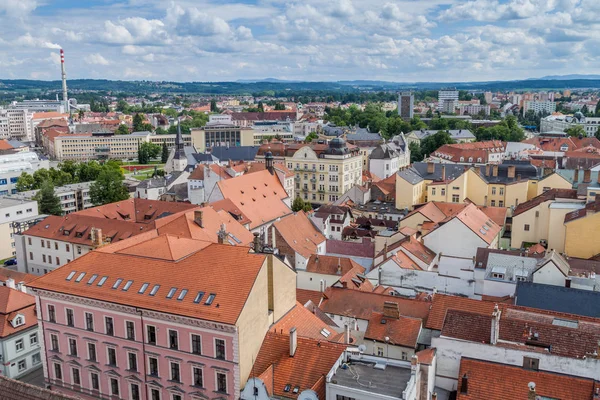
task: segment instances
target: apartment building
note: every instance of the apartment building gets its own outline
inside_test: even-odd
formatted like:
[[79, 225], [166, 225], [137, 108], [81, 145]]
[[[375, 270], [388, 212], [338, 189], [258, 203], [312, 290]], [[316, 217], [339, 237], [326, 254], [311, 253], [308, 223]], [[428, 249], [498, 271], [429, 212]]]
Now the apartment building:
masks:
[[[46, 383], [54, 390], [86, 399], [109, 398], [186, 400], [191, 399], [205, 399], [208, 393], [221, 399], [235, 400], [249, 377], [268, 329], [296, 305], [295, 286], [296, 274], [278, 258], [270, 254], [254, 253], [248, 247], [219, 244], [167, 235], [163, 235], [147, 240], [140, 240], [135, 237], [100, 248], [37, 280], [31, 285], [37, 296]], [[152, 264], [152, 274], [148, 274], [148, 264]]]
[[54, 112], [63, 113], [67, 112], [65, 105], [63, 101], [55, 100], [42, 100], [36, 99], [34, 100], [13, 101], [9, 107], [13, 109], [26, 109], [33, 112]]
[[254, 145], [259, 146], [266, 140], [272, 139], [276, 137], [279, 140], [286, 143], [290, 143], [294, 141], [295, 135], [295, 123], [292, 121], [258, 121], [253, 124], [252, 128], [254, 129]]
[[[438, 95], [438, 104], [437, 108], [441, 113], [444, 109], [444, 107], [449, 107], [445, 104], [458, 104], [459, 96], [459, 91], [455, 88], [447, 88], [439, 90]], [[453, 108], [451, 112], [454, 112]]]
[[41, 168], [48, 168], [49, 164], [48, 160], [41, 160], [35, 152], [26, 151], [0, 155], [0, 196], [4, 196], [17, 193], [16, 184], [20, 175], [24, 172], [32, 174], [37, 170]]
[[541, 119], [540, 126], [540, 130], [541, 134], [553, 132], [564, 132], [565, 129], [578, 125], [583, 127], [588, 137], [594, 136], [600, 126], [600, 117], [586, 117], [581, 113], [576, 113], [573, 115], [551, 115]]
[[[71, 184], [53, 188], [54, 189], [56, 196], [59, 197], [64, 216], [65, 215], [93, 207], [89, 193], [92, 182], [84, 182], [82, 183]], [[31, 191], [17, 192], [10, 195], [9, 198], [15, 200], [28, 201], [32, 201], [40, 190], [29, 190]]]
[[[111, 159], [124, 160], [130, 160], [137, 159], [139, 145], [145, 142], [150, 142], [159, 145], [166, 143], [170, 148], [175, 145], [176, 134], [158, 135], [150, 132], [144, 131], [142, 132], [134, 132], [128, 135], [115, 135], [111, 133], [83, 134], [61, 134], [53, 138], [53, 146], [49, 146], [45, 149], [51, 157], [60, 161], [69, 160], [82, 161]], [[181, 135], [185, 145], [191, 145], [191, 135]]]
[[405, 120], [409, 120], [413, 118], [414, 112], [414, 95], [410, 92], [401, 92], [398, 97], [398, 103], [397, 107], [398, 109], [398, 115]]
[[[17, 289], [14, 279], [8, 278], [5, 286], [0, 286], [0, 320], [1, 324], [0, 337], [0, 375], [10, 378], [18, 378], [42, 366], [42, 359], [40, 349], [40, 339], [38, 331], [38, 323], [36, 315], [36, 309], [35, 297], [25, 292], [25, 287], [21, 286]], [[0, 389], [0, 397], [3, 397]]]
[[430, 159], [440, 163], [474, 164], [496, 164], [501, 163], [505, 156], [506, 143], [498, 140], [485, 141], [470, 143], [446, 144], [437, 149], [430, 155]]
[[10, 138], [22, 141], [34, 141], [34, 134], [32, 122], [32, 114], [30, 110], [24, 109], [0, 109], [0, 139], [6, 139]]
[[523, 110], [524, 115], [527, 111], [532, 111], [536, 113], [536, 114], [541, 113], [551, 114], [556, 111], [556, 103], [552, 101], [524, 101]]
[[228, 147], [251, 146], [255, 145], [254, 130], [250, 127], [241, 125], [234, 123], [230, 115], [210, 115], [209, 120], [204, 127], [191, 129], [191, 143], [198, 152], [202, 153], [211, 148], [216, 147]]
[[13, 223], [22, 223], [39, 218], [38, 213], [38, 205], [36, 201], [24, 201], [7, 198], [0, 198], [0, 259], [5, 259], [16, 256], [16, 252], [13, 228]]

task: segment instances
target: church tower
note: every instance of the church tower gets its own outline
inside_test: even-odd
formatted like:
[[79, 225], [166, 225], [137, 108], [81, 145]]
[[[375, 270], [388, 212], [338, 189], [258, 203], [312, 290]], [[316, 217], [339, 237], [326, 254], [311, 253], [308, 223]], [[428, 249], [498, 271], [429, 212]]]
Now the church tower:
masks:
[[175, 144], [174, 153], [172, 160], [172, 171], [184, 171], [188, 163], [187, 157], [186, 157], [184, 149], [184, 144], [181, 132], [181, 122], [182, 121], [178, 120], [177, 132], [175, 140]]

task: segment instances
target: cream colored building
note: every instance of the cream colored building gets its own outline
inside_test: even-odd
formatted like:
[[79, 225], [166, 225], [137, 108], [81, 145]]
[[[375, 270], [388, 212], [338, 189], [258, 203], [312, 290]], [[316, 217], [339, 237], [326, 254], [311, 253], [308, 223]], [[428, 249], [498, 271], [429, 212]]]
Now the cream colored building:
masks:
[[250, 127], [242, 127], [233, 123], [230, 115], [217, 114], [219, 115], [209, 115], [209, 121], [204, 127], [191, 129], [191, 144], [195, 147], [196, 151], [201, 153], [205, 152], [207, 148], [218, 147], [228, 147], [251, 146], [255, 145], [254, 129]]
[[38, 216], [38, 206], [37, 201], [31, 200], [27, 201], [7, 198], [0, 198], [0, 260], [2, 260], [16, 256], [15, 241], [13, 237], [13, 229], [11, 224], [21, 222], [26, 224], [29, 221], [35, 220]]
[[[129, 135], [83, 134], [71, 134], [56, 136], [54, 139], [54, 147], [47, 149], [51, 157], [59, 161], [68, 160], [85, 161], [97, 159], [107, 159], [128, 160], [137, 159], [138, 155], [138, 148], [141, 143], [148, 142], [154, 143], [158, 145], [165, 143], [170, 147], [174, 146], [176, 134], [157, 135], [146, 131], [141, 132], [135, 132]], [[191, 135], [183, 135], [184, 145], [191, 145]]]
[[285, 157], [287, 168], [295, 173], [295, 187], [296, 197], [300, 196], [303, 200], [315, 203], [325, 204], [334, 202], [356, 184], [361, 184], [362, 178], [362, 156], [358, 147], [349, 145], [342, 139], [334, 138], [328, 144], [314, 143], [290, 147]]

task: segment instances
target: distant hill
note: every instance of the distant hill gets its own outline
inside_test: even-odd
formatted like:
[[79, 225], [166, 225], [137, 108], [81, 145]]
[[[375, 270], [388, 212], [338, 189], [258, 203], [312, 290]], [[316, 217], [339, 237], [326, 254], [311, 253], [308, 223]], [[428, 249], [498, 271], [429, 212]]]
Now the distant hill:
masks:
[[583, 79], [592, 80], [600, 80], [600, 75], [584, 74], [571, 74], [567, 75], [556, 75], [546, 76], [538, 79], [547, 80], [579, 80]]

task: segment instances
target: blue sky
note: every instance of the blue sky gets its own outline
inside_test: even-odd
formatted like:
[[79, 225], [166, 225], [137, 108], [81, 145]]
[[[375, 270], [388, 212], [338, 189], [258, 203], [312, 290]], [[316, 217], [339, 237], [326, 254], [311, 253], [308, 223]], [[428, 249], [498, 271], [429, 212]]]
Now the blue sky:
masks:
[[65, 49], [68, 78], [98, 78], [132, 80], [225, 81], [240, 79], [272, 78], [317, 81], [325, 80], [370, 79], [397, 81], [461, 81], [522, 79], [547, 75], [580, 73], [600, 74], [600, 0], [291, 0], [127, 0], [0, 0], [0, 78], [60, 79], [58, 49]]

